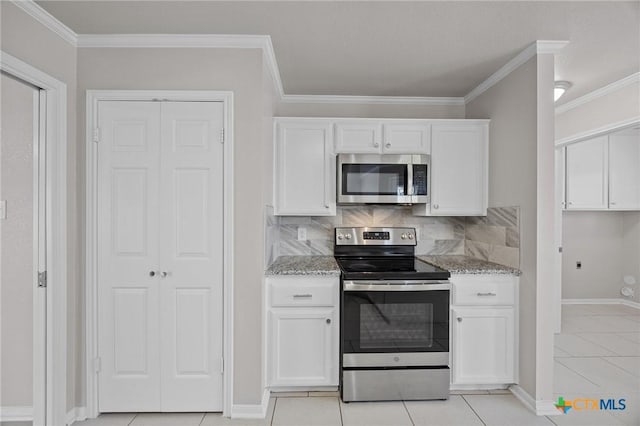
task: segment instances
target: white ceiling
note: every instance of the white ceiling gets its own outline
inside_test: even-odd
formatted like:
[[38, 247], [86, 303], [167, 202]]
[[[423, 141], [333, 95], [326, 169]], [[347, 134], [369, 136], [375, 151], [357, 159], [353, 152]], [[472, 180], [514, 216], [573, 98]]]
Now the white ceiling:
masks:
[[485, 2], [433, 1], [330, 1], [277, 2], [269, 1], [111, 1], [78, 0], [74, 1], [37, 1], [43, 8], [79, 34], [154, 34], [165, 33], [198, 34], [255, 34], [271, 36], [286, 94], [333, 95], [458, 97], [466, 94], [535, 40], [569, 40], [570, 44], [556, 57], [556, 80], [568, 80], [574, 84], [558, 104], [564, 103], [640, 70], [640, 2], [600, 2], [552, 1], [548, 2], [502, 1]]

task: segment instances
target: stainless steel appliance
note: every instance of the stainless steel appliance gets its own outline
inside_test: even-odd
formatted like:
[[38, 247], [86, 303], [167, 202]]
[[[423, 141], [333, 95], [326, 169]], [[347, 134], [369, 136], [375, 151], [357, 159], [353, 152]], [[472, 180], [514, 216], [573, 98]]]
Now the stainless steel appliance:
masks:
[[343, 401], [406, 400], [427, 399], [447, 399], [449, 395], [450, 376], [449, 365], [449, 272], [421, 261], [415, 257], [416, 233], [414, 228], [335, 228], [335, 257], [341, 269], [341, 394]]
[[337, 204], [404, 204], [429, 203], [430, 199], [430, 155], [358, 154], [339, 154], [337, 158]]

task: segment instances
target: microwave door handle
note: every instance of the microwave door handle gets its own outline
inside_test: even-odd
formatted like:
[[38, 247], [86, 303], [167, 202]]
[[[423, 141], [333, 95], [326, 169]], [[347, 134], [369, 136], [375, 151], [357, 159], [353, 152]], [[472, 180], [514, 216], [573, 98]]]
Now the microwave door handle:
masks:
[[413, 176], [413, 167], [412, 163], [408, 163], [406, 167], [407, 167], [407, 194], [408, 196], [412, 196], [414, 195]]

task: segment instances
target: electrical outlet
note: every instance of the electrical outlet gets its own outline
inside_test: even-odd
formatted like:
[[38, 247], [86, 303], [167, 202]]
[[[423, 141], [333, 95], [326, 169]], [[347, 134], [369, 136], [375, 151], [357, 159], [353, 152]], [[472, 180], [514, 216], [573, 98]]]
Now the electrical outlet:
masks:
[[578, 270], [582, 268], [582, 263], [581, 261], [577, 261], [576, 264], [576, 269], [578, 269]]
[[307, 239], [307, 228], [305, 227], [300, 226], [299, 228], [298, 226], [298, 233], [297, 237], [298, 241], [306, 241]]

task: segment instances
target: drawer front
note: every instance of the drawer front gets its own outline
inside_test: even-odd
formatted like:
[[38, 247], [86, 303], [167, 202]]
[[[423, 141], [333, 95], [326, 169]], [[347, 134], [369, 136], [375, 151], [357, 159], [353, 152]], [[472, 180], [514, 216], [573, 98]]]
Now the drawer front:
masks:
[[300, 277], [285, 277], [274, 279], [269, 282], [270, 287], [271, 301], [270, 305], [273, 307], [285, 307], [289, 306], [293, 307], [310, 306], [337, 306], [339, 293], [338, 288], [338, 278], [323, 279]]
[[491, 276], [491, 277], [466, 278], [458, 279], [452, 276], [453, 298], [452, 305], [484, 305], [488, 306], [501, 305], [514, 305], [516, 301], [516, 281], [512, 276], [500, 277]]

